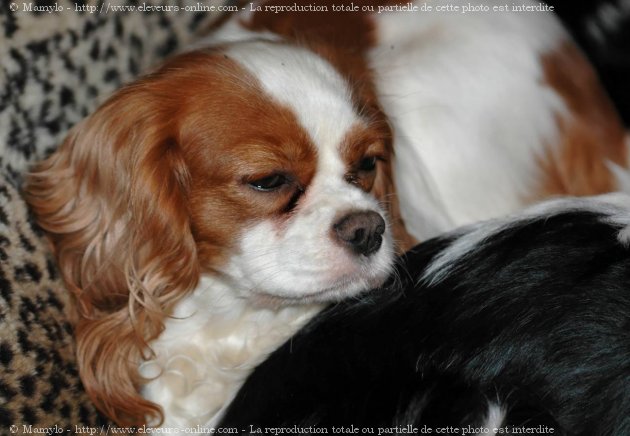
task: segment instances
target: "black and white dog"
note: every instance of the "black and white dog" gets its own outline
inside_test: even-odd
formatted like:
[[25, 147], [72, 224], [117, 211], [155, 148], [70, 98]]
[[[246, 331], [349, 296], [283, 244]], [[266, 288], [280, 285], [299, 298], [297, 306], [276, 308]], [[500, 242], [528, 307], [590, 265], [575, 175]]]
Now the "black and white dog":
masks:
[[513, 219], [490, 221], [423, 243], [406, 255], [388, 286], [327, 309], [258, 367], [243, 387], [223, 419], [222, 426], [235, 428], [244, 433], [319, 433], [324, 429], [355, 433], [480, 434], [630, 435], [630, 197], [618, 194], [596, 198], [560, 200], [540, 205]]

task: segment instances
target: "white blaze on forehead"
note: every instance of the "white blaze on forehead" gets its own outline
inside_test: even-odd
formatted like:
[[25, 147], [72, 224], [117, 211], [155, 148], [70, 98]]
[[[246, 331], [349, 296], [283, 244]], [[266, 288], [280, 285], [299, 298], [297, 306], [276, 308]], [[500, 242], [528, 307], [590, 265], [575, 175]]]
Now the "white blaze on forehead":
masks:
[[321, 167], [341, 175], [345, 169], [339, 153], [339, 147], [344, 137], [356, 123], [361, 121], [352, 104], [351, 92], [344, 78], [325, 60], [307, 49], [266, 41], [237, 44], [228, 48], [225, 53], [232, 59], [236, 61], [257, 79], [263, 90], [276, 102], [291, 109], [317, 149]]

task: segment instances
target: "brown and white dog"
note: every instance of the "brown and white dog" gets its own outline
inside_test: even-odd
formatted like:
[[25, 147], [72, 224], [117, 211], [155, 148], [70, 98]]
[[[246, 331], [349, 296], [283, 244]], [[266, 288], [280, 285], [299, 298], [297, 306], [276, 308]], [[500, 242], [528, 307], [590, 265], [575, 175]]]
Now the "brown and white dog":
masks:
[[616, 189], [627, 159], [624, 130], [591, 69], [550, 13], [439, 12], [442, 1], [428, 2], [433, 12], [395, 12], [393, 2], [360, 2], [365, 11], [332, 13], [332, 1], [316, 2], [328, 12], [298, 12], [296, 2], [247, 4], [242, 13], [232, 15], [195, 49], [172, 58], [154, 72], [122, 89], [75, 129], [57, 152], [32, 171], [25, 192], [41, 226], [51, 235], [62, 275], [76, 299], [76, 334], [82, 381], [97, 406], [116, 422], [184, 427], [214, 426], [252, 368], [329, 302], [358, 294], [383, 282], [392, 268], [395, 251], [404, 252], [415, 241], [475, 220], [504, 214], [543, 197], [561, 194], [592, 194]]

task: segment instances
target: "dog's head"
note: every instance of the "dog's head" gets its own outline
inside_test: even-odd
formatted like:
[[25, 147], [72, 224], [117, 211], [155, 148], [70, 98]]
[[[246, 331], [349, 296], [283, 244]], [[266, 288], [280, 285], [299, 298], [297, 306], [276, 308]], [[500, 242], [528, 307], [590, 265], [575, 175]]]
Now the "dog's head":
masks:
[[405, 235], [399, 221], [391, 171], [391, 131], [374, 98], [365, 98], [324, 59], [302, 48], [271, 42], [252, 42], [225, 46], [221, 50], [192, 52], [178, 56], [153, 73], [119, 91], [75, 129], [57, 152], [33, 170], [25, 192], [41, 226], [50, 233], [63, 277], [76, 298], [78, 355], [83, 381], [96, 404], [119, 422], [138, 422], [158, 409], [137, 396], [140, 381], [135, 367], [148, 341], [160, 335], [164, 319], [179, 299], [195, 287], [201, 274], [218, 274], [236, 283], [237, 296], [256, 301], [324, 302], [348, 296], [380, 284], [388, 274], [397, 244], [395, 235]]

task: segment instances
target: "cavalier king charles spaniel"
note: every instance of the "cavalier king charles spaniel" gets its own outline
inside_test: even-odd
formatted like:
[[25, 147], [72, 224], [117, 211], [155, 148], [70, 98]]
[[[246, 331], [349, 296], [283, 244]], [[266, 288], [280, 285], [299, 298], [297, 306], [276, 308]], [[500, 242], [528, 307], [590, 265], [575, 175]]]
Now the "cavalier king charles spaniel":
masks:
[[538, 199], [557, 194], [592, 194], [615, 189], [628, 159], [623, 128], [590, 67], [552, 15], [543, 13], [470, 14], [405, 12], [390, 2], [361, 2], [363, 11], [333, 13], [331, 0], [317, 3], [328, 12], [294, 13], [297, 3], [273, 1], [247, 4], [241, 13], [229, 15], [196, 47], [169, 60], [149, 74], [117, 92], [92, 115], [75, 127], [59, 150], [32, 170], [24, 192], [42, 228], [50, 235], [61, 272], [76, 303], [74, 310], [78, 360], [84, 387], [100, 410], [121, 425], [215, 426], [250, 371], [329, 302], [351, 297], [382, 284], [392, 270], [394, 255], [435, 234], [472, 221], [508, 213]]

